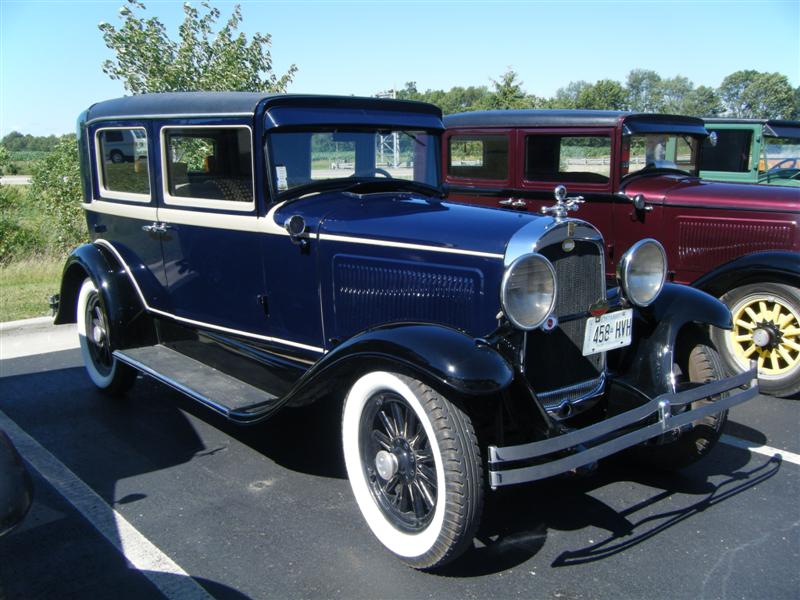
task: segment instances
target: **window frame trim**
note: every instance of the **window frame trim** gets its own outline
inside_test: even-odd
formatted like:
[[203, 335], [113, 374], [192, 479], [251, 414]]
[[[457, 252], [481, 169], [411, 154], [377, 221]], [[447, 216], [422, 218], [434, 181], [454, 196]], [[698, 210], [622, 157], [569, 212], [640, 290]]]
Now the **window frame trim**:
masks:
[[[443, 183], [467, 184], [471, 182], [483, 184], [488, 187], [509, 187], [515, 179], [516, 168], [514, 155], [515, 139], [515, 128], [485, 128], [459, 128], [447, 129], [443, 138], [442, 169], [444, 173]], [[451, 158], [450, 153], [450, 140], [454, 137], [474, 137], [505, 136], [507, 140], [507, 170], [506, 177], [502, 179], [494, 179], [454, 175], [449, 172]]]
[[[230, 124], [200, 125], [192, 124], [170, 124], [162, 125], [159, 130], [159, 146], [161, 169], [161, 188], [163, 204], [167, 206], [224, 210], [239, 212], [254, 212], [256, 205], [255, 178], [255, 151], [253, 141], [253, 127], [247, 124]], [[166, 140], [166, 134], [168, 129], [192, 130], [215, 129], [244, 129], [248, 131], [250, 140], [251, 172], [251, 200], [246, 203], [230, 200], [223, 200], [206, 198], [174, 196], [169, 192], [169, 181], [170, 173], [168, 169], [168, 158]]]
[[[95, 172], [97, 179], [98, 194], [101, 199], [117, 200], [142, 203], [150, 203], [153, 198], [153, 188], [150, 155], [150, 142], [147, 128], [143, 125], [124, 125], [122, 126], [106, 126], [95, 129], [94, 134]], [[105, 187], [104, 166], [105, 163], [100, 142], [100, 133], [109, 130], [133, 130], [139, 129], [145, 132], [145, 140], [147, 147], [147, 158], [145, 162], [147, 166], [148, 182], [149, 193], [145, 194], [112, 190]], [[134, 165], [136, 160], [134, 156]]]

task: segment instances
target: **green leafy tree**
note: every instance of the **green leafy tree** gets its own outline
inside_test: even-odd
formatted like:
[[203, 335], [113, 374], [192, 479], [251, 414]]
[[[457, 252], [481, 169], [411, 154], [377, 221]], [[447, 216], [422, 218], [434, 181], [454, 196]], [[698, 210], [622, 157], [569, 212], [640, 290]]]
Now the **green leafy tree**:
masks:
[[681, 113], [691, 116], [704, 117], [710, 117], [719, 116], [724, 110], [721, 99], [717, 93], [713, 88], [701, 85], [689, 92], [683, 99]]
[[628, 107], [631, 111], [640, 112], [661, 112], [663, 103], [663, 93], [660, 86], [662, 79], [655, 71], [644, 69], [634, 69], [629, 72], [626, 81], [626, 87], [628, 95]]
[[795, 112], [795, 93], [786, 76], [778, 73], [759, 73], [744, 90], [742, 99], [748, 108], [747, 117], [758, 118], [792, 118]]
[[693, 84], [688, 78], [679, 75], [674, 77], [661, 80], [658, 85], [658, 89], [661, 97], [661, 104], [659, 108], [659, 112], [674, 114], [681, 114], [683, 111], [684, 101], [693, 89]]
[[518, 79], [518, 74], [510, 68], [497, 80], [492, 79], [494, 89], [488, 99], [488, 107], [494, 109], [506, 109], [529, 108], [531, 103], [522, 88], [523, 82]]
[[587, 85], [580, 90], [575, 101], [575, 108], [586, 109], [615, 110], [621, 110], [625, 109], [628, 103], [628, 97], [625, 88], [618, 82], [613, 80], [605, 79], [598, 81], [594, 84]]
[[9, 169], [10, 165], [10, 155], [6, 148], [2, 145], [0, 145], [0, 175], [3, 175]]
[[70, 134], [64, 136], [51, 153], [34, 166], [29, 193], [38, 199], [52, 220], [52, 225], [55, 230], [55, 242], [58, 250], [68, 250], [86, 239], [86, 225], [84, 215], [80, 205], [82, 196], [80, 170], [78, 161], [76, 135]]
[[555, 96], [550, 102], [550, 108], [572, 109], [577, 108], [578, 99], [586, 88], [592, 85], [580, 79], [579, 81], [571, 82], [566, 86], [557, 90]]
[[744, 93], [748, 86], [753, 83], [759, 74], [756, 70], [741, 70], [728, 75], [721, 83], [718, 89], [718, 92], [729, 116], [741, 118], [750, 116], [751, 111], [747, 98]]
[[245, 91], [284, 92], [298, 69], [292, 64], [284, 75], [275, 74], [270, 50], [272, 37], [268, 34], [255, 33], [250, 41], [238, 29], [242, 19], [240, 5], [235, 5], [232, 13], [221, 27], [217, 28], [220, 11], [203, 1], [202, 11], [184, 3], [184, 19], [178, 30], [178, 39], [173, 41], [164, 25], [157, 17], [144, 18], [141, 14], [147, 7], [138, 0], [129, 0], [119, 12], [123, 22], [119, 28], [105, 22], [99, 25], [106, 46], [114, 52], [116, 58], [105, 61], [102, 68], [112, 79], [122, 81], [126, 89], [133, 94], [174, 91]]

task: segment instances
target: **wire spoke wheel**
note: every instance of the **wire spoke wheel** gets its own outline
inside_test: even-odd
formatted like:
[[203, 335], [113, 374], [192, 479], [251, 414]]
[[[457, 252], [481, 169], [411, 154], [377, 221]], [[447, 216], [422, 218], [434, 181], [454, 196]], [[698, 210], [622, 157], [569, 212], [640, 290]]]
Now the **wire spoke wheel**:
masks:
[[362, 415], [360, 444], [364, 473], [375, 501], [394, 525], [400, 530], [414, 532], [424, 529], [430, 523], [436, 504], [438, 484], [435, 471], [434, 459], [426, 433], [414, 411], [402, 397], [392, 392], [378, 392], [369, 399]]

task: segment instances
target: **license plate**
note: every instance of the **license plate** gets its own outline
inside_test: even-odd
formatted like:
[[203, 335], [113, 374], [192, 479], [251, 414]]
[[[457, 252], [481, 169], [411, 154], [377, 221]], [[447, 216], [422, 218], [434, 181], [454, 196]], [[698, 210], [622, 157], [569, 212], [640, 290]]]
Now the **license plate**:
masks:
[[605, 314], [599, 317], [590, 317], [586, 323], [583, 347], [583, 355], [586, 356], [630, 345], [632, 338], [632, 309], [619, 311]]

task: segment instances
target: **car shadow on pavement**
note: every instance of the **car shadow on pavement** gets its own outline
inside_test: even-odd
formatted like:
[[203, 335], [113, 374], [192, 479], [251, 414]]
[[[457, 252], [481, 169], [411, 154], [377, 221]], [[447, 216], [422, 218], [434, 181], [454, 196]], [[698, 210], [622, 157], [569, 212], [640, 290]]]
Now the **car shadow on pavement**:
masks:
[[[781, 457], [753, 459], [746, 450], [726, 446], [717, 449], [704, 461], [681, 471], [667, 472], [643, 469], [619, 459], [607, 461], [593, 475], [566, 477], [501, 490], [489, 495], [482, 523], [472, 549], [455, 562], [440, 571], [441, 576], [475, 577], [498, 573], [526, 562], [538, 553], [546, 542], [548, 530], [575, 531], [587, 528], [596, 528], [607, 532], [588, 546], [563, 552], [552, 562], [551, 567], [567, 567], [602, 560], [623, 552], [710, 508], [758, 485], [775, 475], [781, 467]], [[594, 496], [605, 486], [626, 481], [643, 486], [642, 499], [620, 509], [611, 506]]]

